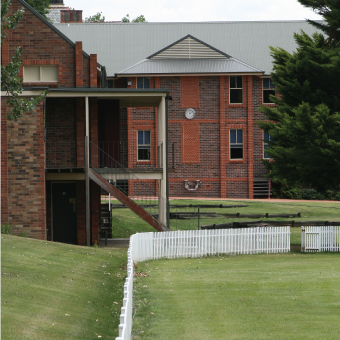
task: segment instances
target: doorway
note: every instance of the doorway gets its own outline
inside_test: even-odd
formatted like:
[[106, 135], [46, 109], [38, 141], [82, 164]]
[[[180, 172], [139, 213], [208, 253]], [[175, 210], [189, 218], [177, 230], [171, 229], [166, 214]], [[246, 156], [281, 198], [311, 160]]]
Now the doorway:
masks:
[[52, 207], [53, 235], [52, 240], [56, 242], [68, 243], [73, 244], [77, 244], [77, 227], [76, 194], [76, 183], [66, 183], [64, 182], [60, 183], [54, 182], [56, 183], [52, 183]]

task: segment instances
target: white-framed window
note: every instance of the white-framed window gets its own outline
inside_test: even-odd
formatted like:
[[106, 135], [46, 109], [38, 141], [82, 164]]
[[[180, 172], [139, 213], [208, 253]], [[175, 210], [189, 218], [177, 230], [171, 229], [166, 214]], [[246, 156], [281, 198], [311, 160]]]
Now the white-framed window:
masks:
[[138, 160], [147, 161], [151, 160], [150, 153], [151, 155], [150, 149], [151, 151], [151, 132], [148, 130], [139, 130], [138, 132], [137, 130], [138, 144]]
[[276, 85], [272, 82], [271, 78], [263, 78], [263, 102], [264, 104], [268, 103], [267, 104], [271, 103], [270, 99], [270, 95], [275, 95], [275, 90], [274, 92], [275, 86]]
[[150, 88], [150, 81], [149, 77], [137, 77], [137, 88], [145, 89]]
[[272, 158], [268, 155], [267, 150], [269, 146], [268, 142], [273, 142], [272, 136], [267, 133], [268, 132], [263, 132], [263, 157], [264, 159], [268, 159]]
[[230, 129], [230, 159], [243, 159], [243, 130], [241, 129]]
[[32, 66], [24, 66], [23, 69], [23, 82], [58, 82], [59, 79], [58, 74], [58, 65], [41, 65], [39, 66], [36, 65]]
[[230, 96], [229, 94], [230, 101], [229, 99], [230, 104], [242, 104], [243, 102], [243, 87], [242, 76], [230, 76]]

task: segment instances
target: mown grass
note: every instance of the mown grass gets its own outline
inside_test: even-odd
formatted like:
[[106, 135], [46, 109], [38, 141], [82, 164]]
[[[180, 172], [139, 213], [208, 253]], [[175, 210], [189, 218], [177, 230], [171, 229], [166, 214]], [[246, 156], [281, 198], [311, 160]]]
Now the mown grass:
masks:
[[[235, 208], [201, 208], [200, 212], [232, 213], [251, 214], [263, 214], [267, 213], [272, 214], [287, 214], [289, 213], [294, 214], [301, 213], [301, 218], [271, 218], [274, 220], [285, 220], [290, 221], [294, 220], [309, 221], [314, 221], [318, 220], [325, 221], [329, 221], [340, 220], [340, 202], [312, 202], [314, 201], [300, 202], [292, 201], [286, 202], [234, 201], [217, 201], [181, 200], [171, 200], [170, 204], [182, 205], [217, 204], [230, 205], [241, 204], [248, 205], [247, 207]], [[113, 209], [113, 238], [127, 238], [137, 232], [153, 232], [155, 230], [140, 218], [128, 209], [124, 208], [120, 209]], [[171, 219], [170, 230], [188, 230], [197, 229], [198, 225], [197, 218], [186, 220], [177, 220]], [[216, 224], [223, 223], [247, 221], [256, 220], [253, 218], [239, 218], [217, 217], [219, 218], [200, 219], [200, 225]], [[182, 208], [170, 208], [171, 212], [197, 212], [197, 208], [184, 207]]]
[[8, 235], [2, 235], [1, 260], [2, 264], [1, 291], [1, 339], [8, 339], [93, 339], [97, 338], [112, 339], [118, 336], [118, 328], [124, 280], [126, 275], [125, 267], [127, 258], [126, 249], [83, 247], [24, 238]]
[[134, 339], [202, 339], [206, 340], [213, 339], [339, 339], [340, 297], [340, 268], [339, 253], [316, 253], [314, 254], [284, 254], [223, 256], [206, 258], [149, 261], [138, 264], [138, 270], [150, 276], [135, 278], [135, 302], [136, 312], [133, 329]]

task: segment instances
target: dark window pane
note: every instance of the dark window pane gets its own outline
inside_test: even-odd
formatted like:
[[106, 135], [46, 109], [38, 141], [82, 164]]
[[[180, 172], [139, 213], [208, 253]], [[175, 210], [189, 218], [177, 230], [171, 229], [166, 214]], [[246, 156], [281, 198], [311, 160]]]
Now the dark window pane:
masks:
[[264, 133], [264, 139], [265, 143], [267, 141], [269, 141], [269, 134], [265, 132]]
[[242, 159], [243, 157], [243, 148], [241, 148], [231, 147], [230, 152], [230, 159]]
[[108, 88], [113, 88], [113, 80], [108, 80]]
[[144, 144], [150, 144], [150, 131], [144, 131]]
[[150, 149], [148, 148], [143, 148], [139, 147], [138, 150], [138, 160], [150, 160]]
[[269, 96], [271, 95], [275, 95], [275, 91], [273, 90], [264, 90], [263, 93], [263, 103], [271, 103]]
[[143, 131], [138, 131], [138, 145], [144, 144], [143, 141]]
[[236, 83], [237, 81], [236, 87], [238, 88], [242, 88], [242, 76], [237, 76]]
[[270, 78], [264, 78], [263, 81], [263, 89], [268, 89], [269, 88], [269, 84]]
[[242, 89], [231, 89], [230, 92], [230, 103], [241, 103], [243, 102], [242, 93]]
[[137, 77], [137, 88], [143, 88], [143, 77]]
[[238, 129], [237, 132], [237, 143], [243, 143], [243, 139], [242, 137], [243, 131], [240, 129]]
[[144, 77], [144, 87], [145, 89], [151, 87], [149, 86], [150, 80], [149, 82], [149, 77]]
[[234, 76], [230, 76], [230, 88], [235, 88], [236, 86], [236, 77]]
[[234, 130], [230, 130], [230, 143], [236, 143], [236, 130], [232, 129]]
[[264, 158], [270, 158], [270, 157], [267, 152], [268, 146], [266, 143], [264, 146]]
[[270, 80], [270, 86], [271, 90], [273, 88], [275, 88], [275, 84], [273, 83], [271, 79]]

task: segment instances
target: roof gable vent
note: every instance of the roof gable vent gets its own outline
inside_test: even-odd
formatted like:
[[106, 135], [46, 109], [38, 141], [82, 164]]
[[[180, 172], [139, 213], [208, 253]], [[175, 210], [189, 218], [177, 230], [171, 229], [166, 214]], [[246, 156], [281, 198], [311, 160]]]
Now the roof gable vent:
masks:
[[158, 52], [148, 57], [148, 59], [196, 59], [229, 58], [230, 56], [197, 39], [189, 35], [182, 39], [170, 45]]

